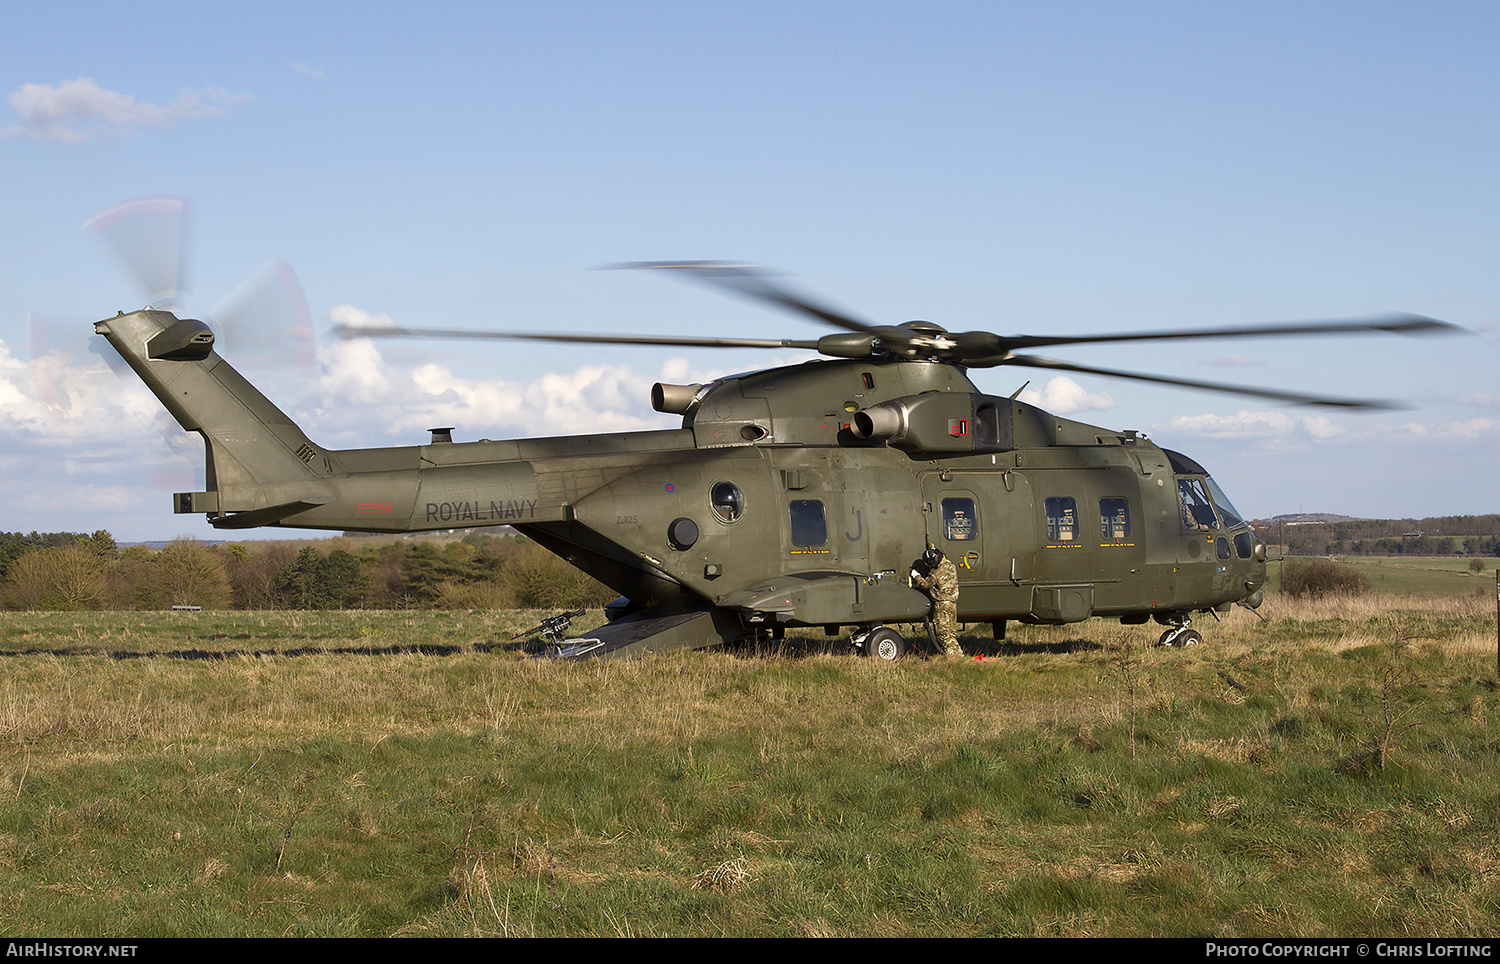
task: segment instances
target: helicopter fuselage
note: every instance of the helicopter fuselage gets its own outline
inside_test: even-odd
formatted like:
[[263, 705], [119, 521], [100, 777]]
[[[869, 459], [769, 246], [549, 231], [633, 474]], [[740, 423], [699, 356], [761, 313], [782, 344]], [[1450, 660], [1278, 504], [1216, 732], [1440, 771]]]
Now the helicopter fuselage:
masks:
[[207, 490], [175, 496], [177, 512], [205, 513], [216, 528], [279, 527], [406, 533], [508, 524], [622, 594], [625, 611], [712, 611], [715, 635], [704, 644], [786, 626], [867, 627], [923, 620], [930, 604], [907, 577], [929, 544], [951, 556], [960, 573], [959, 619], [969, 622], [1064, 623], [1101, 615], [1129, 622], [1182, 621], [1191, 612], [1258, 603], [1265, 578], [1265, 549], [1200, 466], [1137, 435], [1060, 418], [1019, 400], [981, 394], [959, 366], [929, 361], [861, 359], [823, 360], [725, 378], [707, 385], [655, 387], [654, 405], [684, 418], [675, 430], [454, 443], [444, 429], [425, 445], [347, 450], [322, 449], [216, 354], [206, 325], [145, 309], [96, 325], [184, 427], [205, 437]]

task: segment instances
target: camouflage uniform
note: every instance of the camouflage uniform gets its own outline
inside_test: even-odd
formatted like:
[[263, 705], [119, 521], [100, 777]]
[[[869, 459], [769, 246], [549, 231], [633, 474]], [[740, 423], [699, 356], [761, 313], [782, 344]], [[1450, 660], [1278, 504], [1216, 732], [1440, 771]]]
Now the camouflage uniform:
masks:
[[932, 598], [932, 618], [935, 632], [947, 655], [954, 658], [963, 658], [964, 654], [958, 644], [957, 600], [959, 593], [959, 584], [957, 571], [953, 562], [945, 556], [924, 575], [918, 574], [914, 580], [914, 585]]

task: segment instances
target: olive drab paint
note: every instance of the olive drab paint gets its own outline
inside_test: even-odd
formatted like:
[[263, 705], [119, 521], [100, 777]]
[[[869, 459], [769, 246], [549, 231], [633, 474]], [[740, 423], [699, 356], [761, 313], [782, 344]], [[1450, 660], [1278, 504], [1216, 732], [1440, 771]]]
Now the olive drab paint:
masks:
[[791, 626], [843, 627], [857, 640], [880, 626], [922, 621], [930, 600], [908, 581], [912, 564], [930, 543], [952, 558], [959, 575], [958, 619], [967, 623], [1067, 623], [1098, 616], [1133, 624], [1155, 619], [1181, 635], [1192, 613], [1258, 603], [1266, 577], [1265, 548], [1198, 464], [1141, 436], [1062, 418], [1016, 399], [983, 394], [958, 365], [896, 357], [836, 358], [728, 377], [704, 386], [664, 386], [683, 423], [673, 430], [343, 450], [321, 448], [216, 353], [208, 327], [160, 310], [141, 310], [96, 325], [183, 427], [206, 439], [207, 490], [175, 496], [176, 511], [204, 513], [216, 528], [279, 527], [399, 533], [508, 524], [621, 593], [620, 619], [576, 650], [620, 655], [718, 643]]

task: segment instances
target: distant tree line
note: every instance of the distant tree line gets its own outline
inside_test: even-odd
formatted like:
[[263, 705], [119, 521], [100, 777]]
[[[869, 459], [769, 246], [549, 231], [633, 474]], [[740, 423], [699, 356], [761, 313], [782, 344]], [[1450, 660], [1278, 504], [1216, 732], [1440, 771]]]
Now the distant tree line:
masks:
[[288, 542], [254, 542], [211, 545], [192, 538], [179, 538], [158, 551], [142, 546], [119, 548], [108, 532], [92, 533], [0, 533], [0, 590], [5, 608], [31, 610], [140, 610], [192, 604], [206, 609], [495, 608], [596, 608], [616, 596], [614, 592], [527, 539], [471, 533], [461, 541], [401, 540], [383, 543], [342, 538], [311, 544]]
[[1479, 515], [1397, 520], [1357, 520], [1280, 526], [1273, 522], [1256, 524], [1258, 534], [1269, 542], [1284, 537], [1287, 553], [1299, 555], [1391, 555], [1500, 557], [1500, 515]]
[[[174, 605], [250, 609], [440, 608], [444, 609], [599, 607], [616, 595], [611, 590], [525, 538], [471, 532], [460, 541], [332, 539], [313, 544], [287, 541], [208, 544], [188, 537], [176, 540], [158, 551], [144, 546], [119, 547], [108, 531], [89, 533], [0, 532], [0, 603], [10, 610], [108, 610], [161, 609]], [[1283, 532], [1290, 555], [1465, 555], [1473, 558], [1500, 557], [1500, 515], [1437, 517], [1419, 520], [1360, 520], [1279, 527], [1263, 523], [1257, 529], [1269, 542]]]

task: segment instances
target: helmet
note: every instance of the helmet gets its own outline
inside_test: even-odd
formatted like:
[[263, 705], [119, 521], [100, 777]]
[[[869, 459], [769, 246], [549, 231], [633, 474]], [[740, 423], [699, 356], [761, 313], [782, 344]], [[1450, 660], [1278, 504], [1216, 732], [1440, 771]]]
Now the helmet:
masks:
[[943, 561], [944, 555], [942, 551], [933, 546], [928, 546], [922, 557], [923, 563], [929, 567], [935, 567]]

